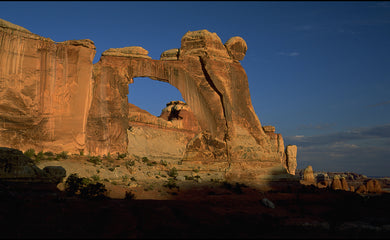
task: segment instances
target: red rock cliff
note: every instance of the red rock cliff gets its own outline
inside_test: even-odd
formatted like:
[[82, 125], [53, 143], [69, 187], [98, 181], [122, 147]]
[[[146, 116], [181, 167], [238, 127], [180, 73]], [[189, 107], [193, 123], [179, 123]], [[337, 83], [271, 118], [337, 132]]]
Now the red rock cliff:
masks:
[[6, 21], [0, 19], [0, 135], [0, 139], [3, 146], [18, 148], [24, 150], [29, 148], [44, 149], [54, 151], [69, 151], [74, 152], [85, 147], [86, 121], [92, 94], [92, 62], [95, 52], [95, 46], [91, 40], [74, 40], [57, 43], [48, 38], [41, 37]]

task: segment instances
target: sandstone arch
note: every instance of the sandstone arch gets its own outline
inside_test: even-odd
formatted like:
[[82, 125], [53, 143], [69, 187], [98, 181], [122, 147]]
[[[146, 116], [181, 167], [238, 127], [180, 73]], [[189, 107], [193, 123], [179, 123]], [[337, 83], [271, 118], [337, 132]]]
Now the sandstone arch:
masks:
[[181, 160], [208, 163], [231, 176], [259, 179], [265, 176], [286, 174], [281, 162], [286, 162], [282, 135], [274, 133], [275, 127], [262, 127], [252, 105], [246, 73], [239, 61], [244, 58], [247, 48], [245, 41], [239, 37], [233, 37], [223, 44], [217, 35], [206, 30], [190, 31], [183, 36], [180, 48], [167, 50], [161, 54], [160, 60], [154, 60], [147, 56], [148, 52], [141, 47], [129, 47], [118, 49], [109, 49], [103, 53], [99, 62], [92, 64], [95, 47], [91, 40], [75, 40], [58, 43], [4, 23], [0, 28], [0, 35], [2, 42], [0, 54], [0, 72], [1, 87], [0, 96], [0, 118], [3, 124], [0, 130], [0, 137], [6, 147], [16, 147], [23, 150], [33, 147], [41, 150], [78, 152], [81, 148], [92, 154], [103, 154], [128, 151], [128, 127], [144, 117], [137, 108], [127, 102], [128, 85], [136, 77], [148, 77], [152, 79], [169, 83], [178, 89], [189, 106], [198, 124], [197, 128], [191, 129], [181, 128], [170, 122], [152, 118], [153, 124], [167, 130], [177, 129], [185, 135], [185, 148]]

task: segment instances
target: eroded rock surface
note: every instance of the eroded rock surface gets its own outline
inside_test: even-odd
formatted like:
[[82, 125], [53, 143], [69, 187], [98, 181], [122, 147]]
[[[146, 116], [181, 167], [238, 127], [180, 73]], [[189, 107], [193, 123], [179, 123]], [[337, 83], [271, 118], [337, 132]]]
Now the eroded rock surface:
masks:
[[[205, 164], [205, 170], [218, 169], [232, 179], [245, 177], [254, 181], [266, 179], [287, 179], [291, 176], [286, 170], [293, 174], [294, 166], [286, 157], [282, 135], [269, 128], [263, 128], [252, 106], [246, 73], [239, 61], [243, 59], [247, 50], [246, 42], [241, 37], [233, 37], [223, 44], [217, 34], [205, 30], [189, 31], [181, 38], [181, 48], [167, 50], [161, 54], [161, 60], [153, 60], [148, 55], [148, 51], [137, 46], [106, 50], [98, 63], [91, 65], [96, 48], [91, 40], [74, 40], [58, 43], [31, 33], [3, 21], [0, 25], [1, 48], [0, 55], [0, 113], [1, 121], [0, 137], [6, 145], [22, 149], [35, 148], [39, 150], [66, 151], [77, 153], [83, 150], [88, 153], [101, 155], [110, 153], [151, 154], [157, 157], [168, 157], [183, 159], [182, 170], [191, 169], [194, 165]], [[166, 82], [176, 87], [181, 93], [185, 103], [170, 103], [159, 118], [154, 116], [128, 102], [128, 85], [132, 83], [134, 77], [148, 77], [155, 80]]]
[[92, 62], [95, 52], [95, 46], [91, 40], [74, 40], [57, 43], [48, 38], [41, 37], [25, 29], [2, 20], [0, 26], [0, 140], [3, 146], [12, 147], [24, 150], [31, 148], [39, 150], [44, 149], [54, 151], [75, 151], [86, 147], [85, 137], [86, 131], [86, 124], [89, 108], [92, 98]]

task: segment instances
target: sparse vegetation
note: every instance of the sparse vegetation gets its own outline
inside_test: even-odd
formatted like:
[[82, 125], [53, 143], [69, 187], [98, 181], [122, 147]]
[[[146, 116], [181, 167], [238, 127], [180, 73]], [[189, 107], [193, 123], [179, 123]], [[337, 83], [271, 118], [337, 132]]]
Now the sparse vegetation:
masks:
[[56, 154], [56, 158], [57, 160], [60, 159], [67, 159], [68, 157], [68, 153], [69, 152], [65, 151], [60, 152], [62, 153]]
[[142, 162], [144, 163], [148, 163], [149, 161], [150, 160], [146, 157], [142, 157]]
[[230, 183], [225, 181], [223, 183], [222, 181], [222, 186], [227, 189], [232, 191], [233, 192], [237, 194], [242, 194], [243, 192], [242, 187], [248, 187], [244, 184], [238, 183], [236, 182], [234, 186]]
[[167, 166], [168, 164], [166, 161], [162, 160], [160, 160], [160, 164], [164, 166]]
[[147, 162], [147, 166], [153, 166], [157, 164], [157, 162], [155, 161], [149, 162], [151, 161]]
[[95, 165], [100, 164], [101, 164], [102, 161], [99, 156], [90, 156], [87, 160], [87, 161], [95, 164]]
[[30, 158], [34, 157], [35, 155], [35, 150], [33, 149], [29, 149], [25, 151], [24, 154], [26, 156]]
[[92, 180], [96, 182], [99, 182], [100, 181], [100, 177], [97, 175], [93, 175], [92, 177], [91, 175]]
[[135, 161], [133, 160], [128, 160], [130, 161], [126, 161], [125, 164], [126, 168], [128, 168], [135, 165]]
[[73, 196], [78, 196], [85, 199], [102, 199], [106, 198], [106, 194], [107, 190], [103, 184], [98, 182], [96, 183], [91, 183], [91, 180], [87, 178], [81, 177], [79, 177], [77, 173], [72, 173], [67, 179], [65, 183], [65, 190], [68, 195]]
[[172, 178], [176, 179], [177, 175], [178, 177], [178, 172], [176, 168], [174, 167], [167, 172], [168, 176], [172, 177]]
[[112, 167], [108, 168], [108, 170], [113, 172], [115, 169], [115, 167]]
[[170, 189], [175, 188], [179, 189], [179, 186], [177, 186], [176, 181], [176, 179], [174, 178], [168, 178], [168, 180], [163, 186], [168, 188]]
[[127, 200], [131, 200], [135, 199], [135, 194], [130, 191], [126, 191], [125, 196], [125, 198], [123, 199]]
[[125, 153], [120, 154], [118, 151], [117, 156], [117, 160], [119, 160], [124, 158], [128, 155]]
[[194, 177], [190, 176], [186, 176], [188, 175], [184, 176], [185, 180], [194, 180]]

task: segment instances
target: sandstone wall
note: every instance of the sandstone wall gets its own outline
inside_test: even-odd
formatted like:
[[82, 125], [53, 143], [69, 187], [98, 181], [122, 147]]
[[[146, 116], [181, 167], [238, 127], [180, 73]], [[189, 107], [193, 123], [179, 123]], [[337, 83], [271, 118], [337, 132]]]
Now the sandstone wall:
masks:
[[87, 117], [92, 94], [92, 62], [95, 52], [95, 47], [92, 41], [88, 40], [69, 41], [57, 43], [48, 38], [44, 38], [2, 20], [0, 26], [0, 139], [2, 146], [13, 147], [23, 150], [30, 148], [58, 151], [74, 151], [85, 148], [85, 131]]

